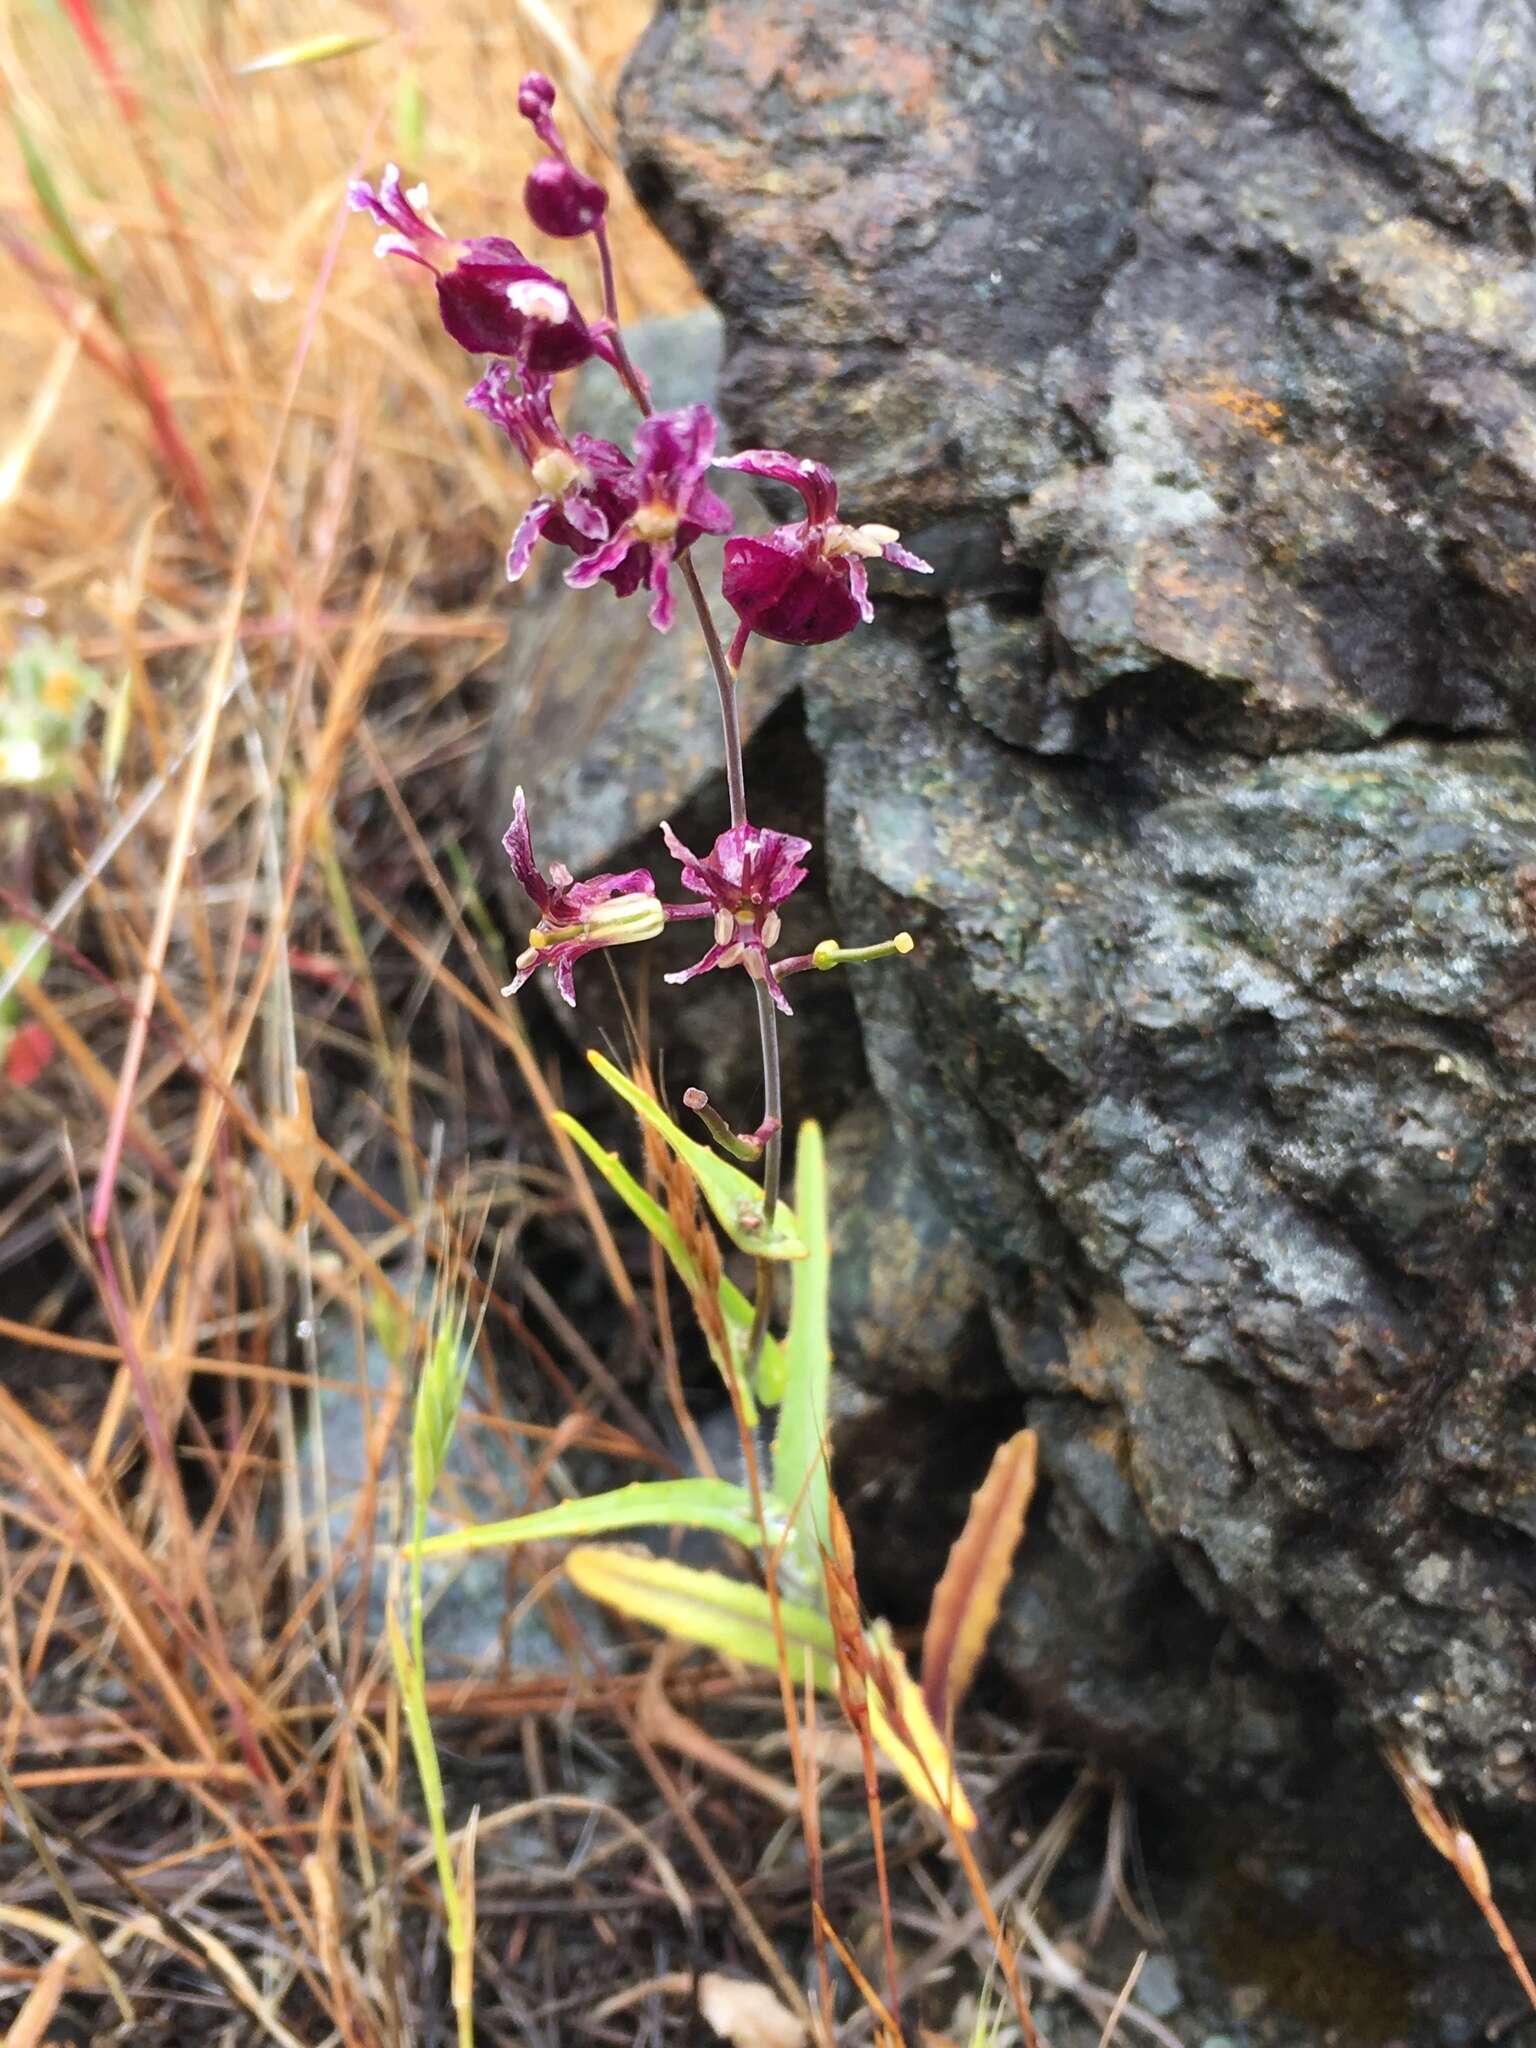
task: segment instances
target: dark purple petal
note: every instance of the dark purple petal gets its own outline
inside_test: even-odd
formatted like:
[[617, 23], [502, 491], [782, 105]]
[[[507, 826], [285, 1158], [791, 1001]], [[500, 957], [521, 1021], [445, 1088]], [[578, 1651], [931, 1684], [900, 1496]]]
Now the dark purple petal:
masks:
[[555, 987], [562, 999], [572, 1008], [577, 1007], [573, 976], [573, 962], [585, 948], [567, 948], [555, 949], [551, 962]]
[[556, 507], [553, 500], [542, 498], [535, 501], [527, 510], [514, 533], [506, 560], [506, 578], [513, 583], [519, 581], [527, 569], [537, 542]]
[[561, 505], [565, 520], [582, 537], [595, 543], [603, 543], [609, 536], [608, 520], [600, 508], [579, 490], [573, 490], [562, 500]]
[[846, 572], [850, 593], [857, 607], [860, 618], [866, 624], [872, 622], [874, 615], [873, 605], [868, 594], [868, 577], [866, 563], [861, 557], [846, 557]]
[[787, 1017], [792, 1017], [794, 1013], [790, 1004], [782, 989], [773, 968], [765, 952], [759, 954], [763, 972], [762, 977], [777, 1008]]
[[566, 877], [562, 896], [575, 918], [580, 918], [594, 906], [615, 896], [634, 894], [656, 895], [655, 879], [647, 869], [637, 869], [620, 874], [601, 874], [580, 882], [571, 881], [568, 871], [562, 870]]
[[505, 431], [530, 467], [549, 448], [564, 448], [567, 444], [553, 414], [551, 402], [552, 378], [536, 379], [521, 389], [511, 363], [504, 360], [493, 362], [467, 395], [464, 403]]
[[604, 219], [608, 197], [603, 187], [560, 156], [549, 156], [536, 165], [524, 184], [524, 203], [531, 221], [542, 233], [559, 238], [574, 238], [589, 232]]
[[636, 464], [641, 476], [643, 496], [683, 512], [693, 487], [712, 463], [717, 433], [715, 418], [707, 405], [697, 404], [674, 411], [652, 415], [642, 422], [635, 435]]
[[807, 870], [795, 864], [812, 848], [808, 840], [745, 823], [722, 834], [716, 841], [708, 864], [725, 882], [731, 894], [727, 899], [731, 908], [772, 908], [787, 897], [805, 878]]
[[346, 193], [351, 209], [367, 213], [384, 231], [375, 247], [377, 255], [398, 254], [434, 269], [438, 268], [433, 251], [449, 247], [445, 239], [425, 215], [427, 199], [425, 186], [413, 187], [408, 195], [402, 190], [398, 167], [389, 163], [381, 177], [377, 193], [364, 179], [350, 180]]
[[782, 528], [764, 537], [735, 537], [725, 543], [722, 593], [748, 630], [789, 645], [816, 645], [840, 638], [859, 622], [860, 610], [850, 590], [845, 566], [806, 548], [799, 528]]
[[798, 458], [786, 451], [766, 449], [750, 449], [720, 460], [715, 466], [736, 470], [791, 485], [806, 502], [808, 520], [813, 524], [824, 524], [836, 517], [838, 498], [837, 486], [831, 471], [823, 464]]
[[540, 266], [529, 263], [515, 245], [498, 238], [483, 238], [463, 245], [459, 263], [438, 281], [439, 308], [447, 332], [469, 352], [513, 357], [530, 377], [543, 378], [577, 366], [595, 353], [592, 335], [567, 289]]
[[717, 967], [726, 948], [716, 944], [710, 947], [697, 963], [684, 970], [666, 974], [663, 978], [668, 984], [679, 985], [684, 984]]
[[677, 838], [668, 821], [664, 820], [660, 822], [660, 830], [668, 851], [681, 867], [683, 886], [716, 902], [722, 900], [717, 896], [718, 877], [711, 873], [711, 864], [702, 861]]
[[696, 484], [688, 498], [678, 541], [679, 548], [691, 545], [701, 532], [719, 535], [730, 533], [734, 524], [734, 516], [729, 506], [705, 484], [701, 482]]
[[648, 613], [649, 624], [660, 632], [669, 631], [675, 619], [675, 598], [671, 586], [669, 571], [674, 551], [670, 546], [658, 545], [651, 549], [651, 562], [647, 582], [652, 594], [652, 601]]
[[[564, 581], [572, 588], [587, 588], [601, 578], [610, 575], [624, 565], [631, 554], [640, 551], [647, 552], [622, 529], [616, 536], [594, 552], [585, 555], [566, 570]], [[637, 587], [638, 578], [631, 588]]]
[[518, 785], [514, 795], [513, 818], [504, 836], [503, 844], [519, 883], [541, 912], [546, 911], [551, 900], [551, 892], [537, 866], [532, 847], [524, 790]]

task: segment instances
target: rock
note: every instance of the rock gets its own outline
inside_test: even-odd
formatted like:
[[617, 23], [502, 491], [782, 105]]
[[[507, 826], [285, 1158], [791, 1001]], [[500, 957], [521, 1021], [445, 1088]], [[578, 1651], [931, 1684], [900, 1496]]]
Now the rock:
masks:
[[963, 1387], [966, 1399], [981, 1400], [1007, 1387], [989, 1317], [986, 1269], [934, 1196], [877, 1098], [868, 1095], [832, 1127], [827, 1150], [833, 1246], [831, 1313], [832, 1349], [842, 1375], [872, 1392], [949, 1392]]
[[1157, 2018], [1166, 2018], [1177, 2010], [1184, 2000], [1175, 1966], [1166, 1955], [1156, 1954], [1149, 1957], [1137, 1980], [1134, 1994], [1136, 2002]]
[[[1157, 1661], [1127, 1635], [1139, 1570], [1214, 1631], [1338, 1698], [1462, 1798], [1513, 1811], [1536, 1796], [1536, 1419], [1531, 1332], [1536, 1292], [1536, 779], [1522, 738], [1536, 722], [1536, 311], [1529, 134], [1536, 48], [1523, 11], [1454, 0], [1188, 0], [1115, 9], [1094, 0], [919, 0], [899, 13], [863, 0], [671, 0], [630, 65], [622, 106], [635, 181], [725, 315], [721, 393], [733, 434], [831, 460], [852, 515], [893, 522], [937, 569], [884, 595], [875, 627], [787, 662], [827, 775], [826, 844], [838, 917], [849, 931], [914, 930], [916, 959], [851, 978], [870, 1069], [910, 1156], [995, 1278], [1002, 1355], [1026, 1401], [1058, 1404], [1046, 1462], [1057, 1587], [1021, 1579], [1023, 1666], [1056, 1630], [1067, 1684], [1089, 1720], [1138, 1731], [1137, 1672], [1157, 1671], [1163, 1722], [1208, 1709], [1198, 1653]], [[1106, 1655], [1067, 1624], [1101, 1541], [1119, 1545]], [[1245, 1704], [1233, 1720], [1286, 1747], [1295, 1719]], [[1116, 1441], [1113, 1484], [1094, 1440]]]
[[[306, 1425], [300, 1463], [306, 1511], [313, 1517], [321, 1507], [314, 1476], [312, 1433], [318, 1428], [330, 1530], [337, 1552], [349, 1556], [338, 1577], [338, 1592], [346, 1600], [358, 1585], [357, 1556], [372, 1554], [368, 1591], [368, 1636], [371, 1643], [382, 1642], [396, 1545], [408, 1536], [409, 1391], [377, 1338], [369, 1338], [365, 1353], [369, 1411], [349, 1384], [357, 1377], [352, 1331], [321, 1324], [319, 1339], [326, 1384]], [[430, 1678], [492, 1673], [503, 1663], [523, 1669], [565, 1669], [569, 1659], [536, 1606], [512, 1624], [521, 1591], [509, 1578], [505, 1553], [479, 1552], [461, 1558], [424, 1560], [423, 1582], [428, 1614], [424, 1637]], [[460, 1421], [428, 1520], [429, 1535], [516, 1515], [526, 1498], [523, 1481], [499, 1434], [476, 1421], [485, 1405], [472, 1372]], [[583, 1604], [582, 1617], [597, 1643], [608, 1638], [602, 1613]], [[371, 1551], [359, 1537], [356, 1519], [372, 1505]]]

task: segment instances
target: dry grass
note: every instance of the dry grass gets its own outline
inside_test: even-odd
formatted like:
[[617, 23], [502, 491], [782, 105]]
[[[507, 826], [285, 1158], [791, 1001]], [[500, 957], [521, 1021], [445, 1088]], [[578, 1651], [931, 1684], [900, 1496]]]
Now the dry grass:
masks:
[[[528, 147], [511, 96], [530, 60], [555, 73], [601, 169], [610, 87], [645, 0], [498, 7], [463, 0], [439, 18], [351, 7], [325, 26], [384, 38], [331, 61], [241, 75], [242, 65], [315, 32], [313, 13], [272, 0], [234, 9], [158, 0], [117, 12], [20, 0], [0, 17], [0, 264], [0, 664], [42, 635], [73, 637], [100, 690], [55, 788], [0, 794], [0, 1029], [23, 1024], [25, 1059], [0, 1045], [0, 2025], [9, 2048], [57, 2040], [393, 2045], [447, 2039], [452, 2026], [440, 1901], [369, 1579], [398, 1526], [420, 1309], [443, 1280], [485, 1309], [468, 1455], [489, 1482], [510, 1468], [526, 1506], [571, 1492], [587, 1469], [654, 1472], [684, 1443], [676, 1333], [642, 1248], [615, 1239], [569, 1145], [546, 1124], [558, 1079], [497, 990], [507, 973], [496, 916], [479, 894], [491, 825], [472, 809], [499, 645], [517, 620], [500, 571], [518, 485], [487, 427], [461, 405], [470, 372], [410, 276], [373, 260], [370, 231], [341, 210], [345, 176], [398, 156], [465, 232], [510, 226]], [[777, 1689], [703, 1660], [599, 1655], [539, 1553], [515, 1553], [506, 1609], [538, 1613], [552, 1657], [489, 1656], [431, 1685], [453, 1816], [479, 1809], [475, 2023], [484, 2042], [684, 2038], [695, 1973], [743, 1963], [793, 2005], [818, 1906], [852, 1949], [879, 1933], [859, 1776], [826, 1728], [810, 1749], [823, 1818], [807, 1860]], [[928, 1824], [898, 1803], [885, 1854], [920, 1980], [986, 1940], [932, 1873]], [[677, 310], [692, 294], [678, 263], [621, 199], [614, 230], [626, 314]], [[307, 1420], [317, 1402], [350, 1417], [363, 1475], [338, 1499]], [[39, 937], [49, 946], [41, 979], [17, 970]]]

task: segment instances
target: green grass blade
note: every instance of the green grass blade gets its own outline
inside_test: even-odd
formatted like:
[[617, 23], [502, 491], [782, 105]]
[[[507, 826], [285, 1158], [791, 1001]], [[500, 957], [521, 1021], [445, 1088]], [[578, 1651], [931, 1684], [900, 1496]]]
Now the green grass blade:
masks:
[[[671, 1481], [637, 1482], [609, 1492], [571, 1500], [520, 1517], [434, 1536], [421, 1545], [423, 1556], [441, 1556], [526, 1543], [611, 1534], [640, 1527], [659, 1526], [712, 1530], [756, 1550], [761, 1548], [761, 1534], [748, 1491], [725, 1481], [695, 1477]], [[778, 1529], [770, 1522], [770, 1540], [777, 1539]]]
[[322, 33], [299, 42], [276, 49], [236, 67], [234, 76], [248, 77], [333, 61], [372, 47], [384, 39], [389, 30], [365, 30]]
[[794, 1268], [790, 1322], [783, 1344], [784, 1388], [773, 1452], [774, 1495], [794, 1514], [795, 1544], [802, 1568], [813, 1585], [821, 1583], [821, 1555], [828, 1542], [827, 1417], [831, 1360], [829, 1329], [830, 1256], [824, 1148], [819, 1127], [810, 1122], [801, 1127], [796, 1154], [796, 1204], [808, 1256]]
[[[678, 1639], [706, 1646], [756, 1668], [777, 1671], [779, 1656], [769, 1599], [763, 1588], [717, 1573], [601, 1545], [574, 1549], [566, 1559], [566, 1573], [582, 1592]], [[802, 1681], [804, 1656], [810, 1656], [815, 1684], [825, 1690], [836, 1690], [837, 1678], [832, 1633], [826, 1618], [807, 1606], [780, 1600], [779, 1614], [797, 1685]]]
[[806, 1248], [789, 1207], [779, 1203], [771, 1223], [764, 1217], [760, 1187], [739, 1169], [722, 1159], [712, 1148], [691, 1138], [657, 1104], [599, 1052], [589, 1051], [589, 1062], [610, 1087], [662, 1136], [673, 1152], [690, 1167], [718, 1223], [738, 1248], [758, 1258], [793, 1260], [805, 1258]]
[[77, 275], [94, 285], [101, 286], [105, 281], [99, 266], [79, 238], [50, 167], [38, 143], [12, 106], [11, 119], [27, 176], [40, 211], [46, 221], [59, 252]]

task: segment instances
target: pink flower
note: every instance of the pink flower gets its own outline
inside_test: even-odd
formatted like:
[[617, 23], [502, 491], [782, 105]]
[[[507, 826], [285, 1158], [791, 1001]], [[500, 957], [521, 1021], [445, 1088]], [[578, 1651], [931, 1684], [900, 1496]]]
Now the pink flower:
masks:
[[[519, 391], [511, 365], [497, 361], [468, 395], [465, 403], [502, 428], [520, 452], [540, 493], [517, 527], [507, 559], [508, 580], [517, 581], [524, 573], [540, 537], [584, 557], [596, 551], [634, 510], [635, 492], [631, 459], [613, 443], [580, 433], [567, 439], [553, 415], [547, 378]], [[640, 579], [638, 568], [623, 595], [636, 588]]]
[[566, 288], [504, 236], [476, 237], [459, 243], [446, 237], [431, 216], [425, 185], [402, 191], [398, 167], [388, 164], [376, 191], [363, 180], [352, 180], [347, 193], [353, 209], [369, 214], [384, 230], [375, 245], [378, 256], [399, 255], [434, 272], [441, 317], [448, 333], [468, 352], [512, 357], [526, 373], [539, 378], [576, 366], [600, 351], [601, 338], [589, 328]]
[[878, 557], [917, 572], [931, 573], [931, 565], [899, 546], [896, 529], [874, 524], [851, 526], [837, 519], [838, 492], [832, 473], [824, 466], [777, 450], [755, 449], [724, 459], [717, 465], [790, 484], [806, 502], [804, 521], [780, 527], [764, 537], [736, 537], [726, 543], [722, 591], [741, 621], [731, 649], [732, 663], [739, 664], [750, 633], [792, 645], [811, 645], [837, 639], [874, 616], [868, 592], [866, 561]]
[[518, 955], [516, 976], [502, 994], [516, 994], [541, 964], [552, 967], [557, 993], [574, 1008], [576, 1000], [572, 972], [575, 962], [592, 951], [654, 938], [663, 930], [665, 916], [649, 871], [639, 869], [620, 875], [599, 875], [578, 883], [563, 864], [551, 863], [547, 879], [539, 870], [533, 854], [524, 793], [520, 786], [514, 796], [514, 815], [503, 842], [517, 878], [540, 913], [524, 952]]
[[802, 883], [808, 871], [798, 863], [810, 850], [810, 841], [743, 823], [718, 837], [708, 858], [701, 860], [679, 841], [665, 821], [660, 829], [669, 851], [681, 865], [683, 887], [705, 898], [714, 911], [714, 943], [692, 968], [665, 976], [668, 983], [681, 984], [716, 968], [743, 966], [751, 977], [766, 984], [777, 1007], [787, 1015], [793, 1014], [769, 962], [769, 950], [779, 941], [781, 922], [777, 907]]
[[578, 589], [606, 576], [622, 594], [644, 580], [653, 595], [648, 618], [658, 630], [667, 631], [676, 610], [668, 573], [675, 557], [705, 533], [729, 533], [733, 522], [729, 507], [702, 481], [713, 460], [717, 425], [708, 407], [698, 404], [673, 412], [651, 415], [636, 431], [633, 477], [635, 496], [632, 510], [604, 545], [568, 569], [565, 581]]

